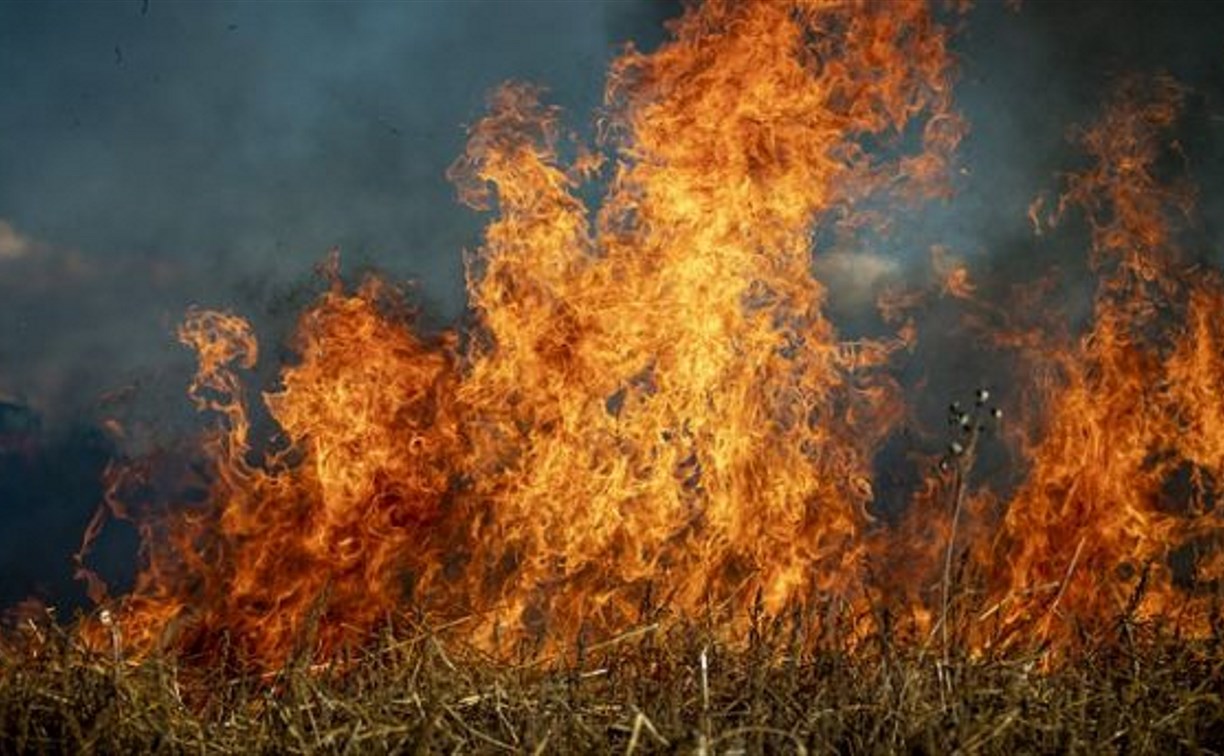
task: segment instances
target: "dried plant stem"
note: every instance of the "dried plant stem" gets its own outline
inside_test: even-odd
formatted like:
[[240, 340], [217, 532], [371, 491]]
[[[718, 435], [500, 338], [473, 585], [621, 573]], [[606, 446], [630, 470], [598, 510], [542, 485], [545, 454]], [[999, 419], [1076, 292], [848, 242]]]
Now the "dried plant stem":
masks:
[[949, 662], [950, 648], [949, 625], [949, 616], [952, 594], [952, 568], [958, 531], [968, 487], [968, 478], [974, 464], [980, 433], [978, 427], [973, 427], [963, 451], [956, 460], [952, 492], [953, 508], [945, 556], [942, 580], [940, 628], [942, 652], [945, 665]]
[[1047, 623], [1052, 619], [1060, 601], [1063, 597], [1069, 584], [1077, 565], [1085, 543], [1085, 537], [1081, 537], [1074, 552], [1062, 581], [1060, 582], [1058, 591], [1046, 612], [1043, 623]]
[[[1218, 752], [1224, 709], [1219, 693], [1220, 651], [1214, 642], [1137, 633], [1129, 645], [1103, 635], [1090, 652], [1063, 657], [1057, 667], [1037, 666], [1029, 655], [974, 657], [955, 655], [932, 666], [929, 652], [915, 645], [890, 645], [886, 654], [845, 653], [846, 638], [829, 633], [820, 644], [795, 649], [786, 634], [758, 633], [752, 644], [713, 643], [707, 624], [676, 621], [587, 656], [608, 673], [584, 679], [576, 696], [569, 662], [529, 670], [498, 665], [478, 650], [450, 644], [441, 655], [432, 640], [404, 644], [421, 629], [405, 625], [402, 638], [389, 633], [372, 648], [354, 652], [353, 664], [314, 669], [290, 664], [276, 683], [167, 656], [130, 663], [121, 677], [110, 674], [110, 648], [88, 651], [52, 626], [28, 633], [28, 649], [0, 634], [0, 752], [40, 752], [343, 753], [592, 753], [827, 753], [954, 752], [996, 754], [1073, 750], [1135, 753]], [[1068, 576], [1083, 569], [1089, 543], [1082, 552]]]

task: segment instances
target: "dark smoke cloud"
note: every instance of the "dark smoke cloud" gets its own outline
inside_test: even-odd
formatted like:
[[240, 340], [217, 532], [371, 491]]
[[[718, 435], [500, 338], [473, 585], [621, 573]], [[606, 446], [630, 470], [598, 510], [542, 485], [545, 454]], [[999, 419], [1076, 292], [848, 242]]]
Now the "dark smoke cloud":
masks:
[[600, 100], [607, 62], [628, 39], [648, 48], [663, 38], [662, 20], [679, 9], [669, 2], [562, 3], [544, 0], [375, 3], [131, 3], [0, 3], [0, 331], [0, 398], [15, 402], [0, 409], [0, 444], [34, 412], [41, 420], [34, 454], [0, 452], [0, 607], [35, 592], [62, 598], [70, 572], [68, 559], [99, 496], [100, 460], [118, 451], [89, 425], [119, 409], [147, 428], [186, 427], [192, 415], [182, 396], [192, 359], [172, 335], [188, 304], [232, 308], [253, 319], [266, 345], [274, 345], [309, 294], [312, 268], [334, 244], [343, 248], [347, 269], [374, 265], [400, 280], [414, 279], [427, 317], [440, 324], [463, 311], [461, 250], [477, 245], [482, 219], [459, 205], [444, 173], [464, 144], [464, 125], [480, 117], [487, 92], [507, 78], [541, 82], [579, 130]]
[[[37, 590], [59, 599], [67, 592], [68, 557], [98, 497], [97, 476], [106, 457], [119, 451], [90, 427], [117, 405], [154, 427], [185, 426], [192, 416], [182, 395], [191, 359], [173, 340], [173, 329], [190, 303], [232, 308], [253, 319], [266, 344], [273, 346], [310, 295], [311, 268], [333, 244], [343, 248], [347, 269], [374, 265], [400, 280], [414, 279], [429, 322], [443, 324], [463, 312], [461, 250], [477, 245], [482, 219], [456, 203], [444, 175], [491, 88], [510, 78], [542, 83], [580, 129], [601, 97], [606, 63], [626, 39], [650, 48], [663, 38], [662, 21], [678, 14], [679, 3], [642, 0], [579, 3], [523, 0], [381, 3], [168, 3], [136, 0], [120, 3], [0, 3], [0, 341], [0, 396], [32, 407], [43, 420], [35, 458], [0, 457], [0, 606]], [[835, 250], [820, 269], [831, 285], [831, 313], [847, 335], [882, 331], [870, 302], [886, 283], [928, 284], [932, 243], [970, 261], [979, 280], [1010, 283], [1058, 264], [1085, 278], [1067, 309], [1082, 310], [1090, 289], [1082, 268], [1082, 234], [1034, 241], [1024, 214], [1030, 200], [1079, 159], [1066, 138], [1068, 126], [1093, 119], [1111, 80], [1123, 73], [1168, 71], [1193, 89], [1183, 142], [1192, 176], [1202, 187], [1200, 237], [1204, 254], [1220, 249], [1224, 200], [1224, 12], [1209, 2], [1030, 2], [1017, 13], [989, 1], [970, 13], [954, 46], [963, 63], [956, 96], [973, 129], [963, 146], [958, 197], [923, 209], [869, 249]], [[937, 428], [948, 395], [1004, 380], [973, 347], [953, 340], [956, 305], [949, 301], [929, 312], [922, 349], [905, 368], [909, 381], [925, 380], [924, 423]], [[907, 446], [902, 442], [881, 467], [894, 471]]]
[[647, 3], [439, 2], [283, 5], [272, 3], [159, 3], [21, 3], [0, 5], [0, 217], [0, 311], [11, 326], [0, 337], [0, 389], [30, 398], [45, 412], [90, 399], [123, 373], [183, 357], [171, 341], [172, 328], [189, 302], [254, 309], [305, 276], [331, 245], [340, 245], [352, 264], [373, 263], [399, 278], [417, 279], [428, 308], [440, 319], [452, 318], [463, 306], [460, 250], [477, 243], [480, 219], [458, 205], [443, 172], [464, 144], [463, 125], [479, 117], [486, 92], [507, 78], [542, 81], [577, 120], [599, 102], [606, 61], [627, 38], [650, 46], [662, 36], [659, 19], [668, 6]]

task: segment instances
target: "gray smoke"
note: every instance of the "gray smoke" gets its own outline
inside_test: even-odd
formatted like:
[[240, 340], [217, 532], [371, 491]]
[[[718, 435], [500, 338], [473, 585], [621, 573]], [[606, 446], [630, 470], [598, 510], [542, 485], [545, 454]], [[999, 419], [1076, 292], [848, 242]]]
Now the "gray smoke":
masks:
[[377, 266], [398, 279], [416, 279], [426, 310], [439, 322], [453, 318], [463, 307], [461, 251], [477, 244], [481, 219], [457, 204], [443, 173], [464, 145], [464, 125], [480, 117], [486, 92], [508, 78], [542, 82], [580, 127], [600, 99], [606, 62], [628, 38], [649, 46], [662, 37], [660, 17], [676, 8], [641, 1], [609, 3], [506, 2], [316, 3], [141, 3], [21, 3], [0, 5], [0, 272], [0, 390], [57, 417], [119, 384], [186, 361], [172, 330], [188, 303], [237, 308], [258, 321], [303, 282], [333, 244], [342, 247], [348, 267]]

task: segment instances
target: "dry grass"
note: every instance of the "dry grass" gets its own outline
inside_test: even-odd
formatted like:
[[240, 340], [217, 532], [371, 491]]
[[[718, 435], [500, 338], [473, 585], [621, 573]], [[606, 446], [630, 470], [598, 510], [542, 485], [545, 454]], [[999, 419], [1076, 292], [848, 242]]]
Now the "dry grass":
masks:
[[536, 658], [521, 664], [495, 663], [419, 627], [389, 630], [368, 649], [322, 667], [295, 661], [273, 675], [240, 674], [167, 656], [133, 664], [82, 650], [68, 632], [49, 627], [31, 631], [0, 654], [0, 749], [9, 752], [320, 752], [729, 753], [981, 752], [1224, 752], [1224, 649], [1218, 641], [1186, 642], [1152, 631], [1083, 651], [1071, 662], [1044, 672], [1038, 654], [983, 659], [874, 636], [851, 655], [831, 650], [836, 644], [803, 640], [798, 621], [761, 622], [741, 644], [721, 644], [697, 623], [651, 624], [614, 641], [576, 651], [565, 658]]

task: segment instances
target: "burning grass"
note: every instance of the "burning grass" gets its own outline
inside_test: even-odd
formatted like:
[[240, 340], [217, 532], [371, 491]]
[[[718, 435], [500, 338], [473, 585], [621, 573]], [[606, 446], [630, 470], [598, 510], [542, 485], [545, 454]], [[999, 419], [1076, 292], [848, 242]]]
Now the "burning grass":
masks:
[[[1224, 525], [1216, 481], [1223, 479], [1224, 279], [1182, 242], [1194, 191], [1166, 174], [1185, 91], [1165, 76], [1124, 79], [1106, 99], [1100, 120], [1073, 132], [1087, 159], [1064, 183], [1050, 212], [1029, 208], [1038, 230], [1078, 218], [1089, 232], [1086, 266], [1096, 279], [1091, 321], [1076, 335], [1040, 286], [1001, 305], [984, 296], [967, 266], [948, 265], [941, 293], [959, 305], [963, 330], [1014, 367], [1015, 386], [951, 406], [948, 453], [912, 448], [923, 470], [896, 522], [875, 517], [881, 449], [918, 415], [893, 359], [927, 338], [921, 290], [880, 305], [891, 334], [846, 343], [825, 313], [826, 285], [812, 273], [814, 223], [833, 223], [852, 246], [858, 229], [888, 230], [882, 207], [911, 208], [946, 195], [964, 125], [954, 108], [948, 32], [925, 3], [710, 2], [675, 22], [672, 41], [648, 56], [629, 49], [612, 65], [598, 153], [573, 148], [535, 87], [500, 87], [452, 173], [465, 202], [494, 211], [481, 248], [468, 259], [469, 328], [421, 334], [396, 287], [375, 277], [346, 288], [333, 258], [328, 289], [299, 319], [294, 354], [262, 401], [278, 432], [270, 449], [255, 436], [247, 372], [259, 361], [255, 330], [236, 314], [192, 309], [178, 335], [199, 357], [189, 397], [216, 422], [200, 444], [202, 505], [154, 491], [140, 462], [113, 466], [106, 513], [135, 521], [143, 537], [142, 570], [127, 595], [114, 598], [84, 560], [106, 512], [91, 524], [77, 562], [102, 612], [68, 632], [32, 624], [3, 657], [0, 727], [19, 750], [532, 751], [1192, 751], [1224, 748], [1221, 588], [1224, 584]], [[995, 430], [1004, 408], [1014, 424], [997, 440], [1015, 459], [1012, 486], [975, 471], [980, 441]], [[598, 209], [580, 199], [582, 184], [606, 168]], [[165, 508], [147, 517], [131, 504], [151, 498]]]
[[809, 638], [816, 627], [799, 612], [771, 622], [757, 616], [746, 637], [731, 645], [708, 623], [658, 621], [645, 624], [613, 640], [555, 656], [526, 655], [510, 665], [455, 641], [459, 628], [432, 628], [420, 623], [387, 626], [375, 644], [314, 666], [296, 658], [275, 672], [243, 675], [229, 672], [220, 664], [160, 653], [132, 664], [86, 648], [64, 630], [27, 624], [21, 653], [9, 648], [0, 658], [0, 740], [17, 752], [509, 752], [542, 753], [609, 752], [757, 753], [887, 752], [1220, 752], [1224, 745], [1224, 636], [1189, 642], [1156, 625], [1119, 621], [1117, 633], [1052, 670], [1040, 651], [969, 657], [954, 647], [908, 643], [883, 632], [872, 635], [847, 654], [830, 629], [855, 624], [847, 615], [825, 623], [825, 638]]
[[[422, 332], [397, 286], [375, 276], [349, 287], [334, 256], [326, 267], [329, 288], [299, 318], [290, 361], [259, 397], [249, 381], [261, 350], [254, 326], [236, 313], [191, 309], [177, 335], [199, 360], [188, 394], [211, 424], [199, 445], [199, 475], [159, 489], [142, 461], [114, 464], [106, 501], [78, 553], [79, 574], [125, 630], [118, 651], [131, 657], [171, 647], [191, 656], [234, 647], [254, 668], [279, 669], [309, 634], [315, 662], [368, 641], [385, 617], [411, 607], [443, 622], [466, 618], [464, 643], [498, 656], [519, 642], [561, 646], [581, 632], [603, 641], [631, 629], [643, 603], [660, 602], [687, 619], [752, 595], [771, 616], [814, 601], [841, 601], [863, 618], [882, 605], [914, 620], [913, 636], [949, 636], [955, 585], [973, 593], [988, 622], [969, 624], [964, 644], [979, 652], [1044, 643], [1073, 650], [1080, 625], [1097, 638], [1119, 613], [1172, 623], [1183, 635], [1204, 638], [1224, 574], [1224, 528], [1215, 482], [1224, 478], [1224, 326], [1224, 275], [1203, 272], [1200, 251], [1184, 244], [1195, 191], [1174, 174], [1185, 89], [1165, 76], [1123, 78], [1105, 98], [1100, 118], [1072, 132], [1087, 160], [1063, 177], [1056, 203], [1029, 208], [1038, 228], [1080, 222], [1090, 233], [1082, 256], [1096, 280], [1091, 322], [1074, 334], [1054, 296], [989, 299], [967, 266], [948, 263], [942, 294], [958, 302], [964, 331], [1014, 368], [998, 398], [982, 388], [977, 417], [956, 411], [949, 455], [938, 456], [919, 419], [923, 379], [906, 378], [898, 363], [919, 344], [942, 339], [925, 319], [926, 290], [882, 310], [881, 334], [846, 342], [826, 312], [827, 288], [813, 268], [815, 226], [834, 226], [848, 250], [951, 191], [964, 124], [952, 99], [955, 63], [943, 14], [924, 3], [710, 2], [689, 7], [656, 52], [626, 51], [612, 63], [595, 146], [568, 137], [538, 88], [513, 82], [497, 89], [451, 173], [463, 201], [491, 212], [481, 248], [468, 257], [469, 321], [439, 334]], [[141, 571], [126, 595], [113, 597], [85, 559], [107, 516], [133, 521], [142, 535]], [[872, 511], [889, 485], [875, 476], [885, 445], [915, 427], [923, 437], [907, 449], [921, 478], [895, 492], [906, 499], [902, 521], [884, 524]], [[1002, 437], [1016, 481], [971, 475], [979, 437], [1005, 408], [1011, 427]], [[748, 632], [738, 615], [720, 618], [724, 641]], [[97, 624], [84, 634], [106, 648], [110, 632]], [[586, 183], [605, 192], [595, 203], [582, 199]], [[264, 434], [252, 420], [265, 410], [272, 428]]]

